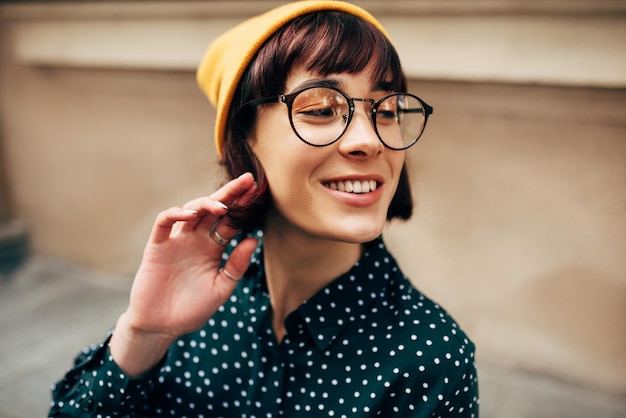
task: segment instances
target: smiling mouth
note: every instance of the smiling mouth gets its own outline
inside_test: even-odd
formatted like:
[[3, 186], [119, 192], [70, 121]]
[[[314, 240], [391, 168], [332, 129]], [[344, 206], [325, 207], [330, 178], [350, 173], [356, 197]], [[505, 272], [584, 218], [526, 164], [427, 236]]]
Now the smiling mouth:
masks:
[[345, 180], [343, 181], [333, 181], [328, 183], [324, 183], [324, 186], [331, 189], [343, 192], [359, 194], [372, 192], [375, 191], [378, 185], [376, 180], [367, 180], [363, 181], [357, 180]]

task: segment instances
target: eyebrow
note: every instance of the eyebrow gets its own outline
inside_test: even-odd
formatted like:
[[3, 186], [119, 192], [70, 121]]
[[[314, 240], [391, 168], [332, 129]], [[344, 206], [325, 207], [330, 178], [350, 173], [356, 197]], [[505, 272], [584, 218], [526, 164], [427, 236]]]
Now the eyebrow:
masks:
[[340, 88], [341, 84], [340, 80], [332, 79], [325, 78], [323, 79], [310, 79], [303, 82], [293, 88], [290, 93], [304, 89], [310, 87], [321, 86], [325, 87]]
[[[340, 80], [329, 78], [322, 78], [318, 79], [310, 79], [303, 82], [298, 85], [288, 93], [292, 93], [309, 87], [319, 86], [335, 88], [341, 88], [342, 84]], [[376, 92], [376, 91], [389, 92], [394, 91], [391, 87], [392, 83], [391, 81], [380, 81], [373, 84], [371, 91]]]
[[392, 87], [393, 83], [390, 79], [390, 81], [380, 81], [376, 83], [373, 87], [373, 91], [388, 91], [390, 92], [395, 90]]

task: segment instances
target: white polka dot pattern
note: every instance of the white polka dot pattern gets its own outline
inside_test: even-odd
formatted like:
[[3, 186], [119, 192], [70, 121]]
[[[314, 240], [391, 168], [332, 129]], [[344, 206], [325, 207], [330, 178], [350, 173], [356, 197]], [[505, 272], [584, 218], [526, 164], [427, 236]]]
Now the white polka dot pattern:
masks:
[[384, 246], [381, 238], [369, 244], [361, 260], [347, 273], [337, 279], [289, 315], [285, 322], [287, 334], [279, 345], [271, 326], [271, 311], [259, 248], [248, 272], [229, 300], [203, 328], [178, 340], [160, 365], [141, 378], [131, 379], [125, 376], [109, 356], [106, 343], [86, 350], [78, 357], [75, 366], [54, 389], [50, 416], [137, 417], [359, 417], [363, 416], [402, 417], [478, 417], [478, 393], [473, 344], [445, 311], [412, 287]]

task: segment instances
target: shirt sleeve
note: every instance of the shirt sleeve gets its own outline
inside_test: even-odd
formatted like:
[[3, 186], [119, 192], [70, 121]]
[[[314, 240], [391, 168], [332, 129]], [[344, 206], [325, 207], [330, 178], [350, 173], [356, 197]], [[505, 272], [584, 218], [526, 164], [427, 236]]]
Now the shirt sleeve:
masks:
[[457, 374], [453, 379], [450, 386], [440, 401], [439, 406], [433, 417], [442, 418], [479, 418], [479, 405], [478, 382], [475, 363], [471, 360], [463, 367], [461, 367]]
[[85, 349], [81, 354], [76, 357], [74, 367], [52, 389], [52, 399], [49, 417], [136, 417], [147, 401], [157, 382], [161, 364], [156, 366], [148, 372], [138, 378], [129, 378], [114, 361], [109, 351], [110, 335], [102, 344]]

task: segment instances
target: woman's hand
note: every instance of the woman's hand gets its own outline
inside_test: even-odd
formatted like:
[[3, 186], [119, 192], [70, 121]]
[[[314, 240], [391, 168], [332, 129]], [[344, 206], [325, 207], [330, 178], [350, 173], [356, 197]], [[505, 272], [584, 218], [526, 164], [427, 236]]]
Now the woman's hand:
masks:
[[181, 208], [171, 208], [158, 215], [132, 287], [129, 307], [119, 320], [110, 343], [111, 354], [118, 365], [129, 375], [136, 376], [153, 367], [163, 356], [176, 338], [199, 329], [229, 297], [237, 284], [235, 279], [241, 278], [245, 272], [257, 243], [254, 239], [246, 239], [237, 245], [223, 269], [220, 270], [225, 243], [235, 236], [237, 231], [229, 227], [226, 222], [219, 222], [221, 217], [227, 214], [229, 206], [236, 202], [243, 203], [252, 196], [256, 188], [252, 174], [247, 173], [228, 183], [210, 196], [196, 199], [187, 203]]

